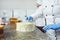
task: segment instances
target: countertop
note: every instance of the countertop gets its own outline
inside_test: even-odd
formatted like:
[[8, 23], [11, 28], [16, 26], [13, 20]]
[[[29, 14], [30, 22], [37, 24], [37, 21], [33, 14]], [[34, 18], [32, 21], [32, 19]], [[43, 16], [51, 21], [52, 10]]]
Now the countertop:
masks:
[[13, 30], [9, 28], [11, 26], [6, 26], [4, 29], [4, 37], [2, 38], [0, 38], [0, 40], [47, 40], [47, 38], [46, 34], [41, 32], [37, 27], [36, 30], [32, 32], [21, 32], [14, 30]]

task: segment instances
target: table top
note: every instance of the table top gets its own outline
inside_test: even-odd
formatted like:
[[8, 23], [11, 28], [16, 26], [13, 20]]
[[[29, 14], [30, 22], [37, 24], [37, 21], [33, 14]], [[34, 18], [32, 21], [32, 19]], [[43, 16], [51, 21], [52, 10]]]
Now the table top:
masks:
[[4, 38], [0, 38], [0, 40], [47, 40], [47, 38], [46, 34], [41, 32], [37, 27], [36, 30], [32, 32], [21, 32], [14, 30], [10, 30], [12, 29], [7, 28], [8, 26], [4, 29]]

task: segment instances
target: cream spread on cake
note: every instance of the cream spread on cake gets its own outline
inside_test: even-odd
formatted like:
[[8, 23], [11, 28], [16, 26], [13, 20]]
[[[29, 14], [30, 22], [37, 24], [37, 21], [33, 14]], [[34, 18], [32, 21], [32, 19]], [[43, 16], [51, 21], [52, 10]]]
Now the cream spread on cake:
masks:
[[16, 23], [16, 29], [17, 31], [26, 32], [30, 32], [35, 30], [35, 26], [34, 23], [25, 21], [24, 22]]

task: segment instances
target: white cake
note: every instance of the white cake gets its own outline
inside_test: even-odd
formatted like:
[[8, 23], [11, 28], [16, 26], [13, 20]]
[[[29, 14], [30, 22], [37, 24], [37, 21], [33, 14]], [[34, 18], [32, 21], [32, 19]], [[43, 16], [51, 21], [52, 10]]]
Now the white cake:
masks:
[[16, 23], [16, 29], [17, 31], [26, 32], [30, 32], [35, 30], [35, 25], [31, 22], [19, 22], [21, 23]]

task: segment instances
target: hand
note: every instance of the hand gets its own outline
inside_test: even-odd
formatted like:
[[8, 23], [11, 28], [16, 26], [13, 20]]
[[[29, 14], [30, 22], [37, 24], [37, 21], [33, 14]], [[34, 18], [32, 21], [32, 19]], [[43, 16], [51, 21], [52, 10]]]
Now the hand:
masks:
[[50, 24], [48, 25], [43, 27], [43, 30], [47, 30], [51, 29], [56, 30], [58, 26], [59, 29], [58, 25], [54, 24]]
[[33, 21], [33, 17], [29, 16], [26, 16], [26, 20], [31, 21]]

